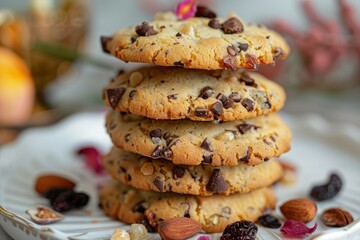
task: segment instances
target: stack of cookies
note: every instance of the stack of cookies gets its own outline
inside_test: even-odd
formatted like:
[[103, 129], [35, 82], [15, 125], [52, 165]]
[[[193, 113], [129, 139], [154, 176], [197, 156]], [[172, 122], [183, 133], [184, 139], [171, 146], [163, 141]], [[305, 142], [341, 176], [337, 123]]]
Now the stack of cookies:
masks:
[[206, 233], [221, 232], [228, 224], [241, 220], [256, 221], [266, 208], [275, 208], [276, 198], [271, 187], [283, 174], [282, 166], [274, 158], [289, 150], [290, 146], [291, 132], [275, 112], [283, 107], [285, 100], [284, 90], [275, 83], [256, 73], [244, 69], [256, 70], [259, 64], [272, 64], [278, 58], [285, 58], [289, 51], [287, 44], [278, 34], [262, 26], [246, 24], [235, 15], [224, 20], [217, 18], [213, 12], [204, 11], [191, 18], [179, 21], [173, 13], [157, 14], [155, 20], [122, 30], [110, 37], [101, 37], [103, 50], [127, 62], [152, 63], [159, 66], [150, 66], [120, 74], [107, 85], [104, 91], [104, 101], [111, 110], [106, 116], [106, 127], [114, 145], [102, 164], [114, 179], [100, 190], [100, 201], [105, 213], [126, 223], [141, 222], [155, 229], [160, 221], [175, 217], [189, 217], [199, 222]]

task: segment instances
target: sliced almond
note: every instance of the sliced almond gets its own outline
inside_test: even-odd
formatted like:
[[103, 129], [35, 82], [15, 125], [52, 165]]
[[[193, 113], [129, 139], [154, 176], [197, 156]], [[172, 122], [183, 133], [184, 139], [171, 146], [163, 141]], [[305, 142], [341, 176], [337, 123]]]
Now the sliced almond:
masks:
[[37, 209], [30, 209], [26, 211], [26, 212], [35, 223], [43, 225], [46, 224], [50, 224], [61, 220], [65, 217], [63, 215], [47, 207], [39, 205], [38, 207], [37, 205]]

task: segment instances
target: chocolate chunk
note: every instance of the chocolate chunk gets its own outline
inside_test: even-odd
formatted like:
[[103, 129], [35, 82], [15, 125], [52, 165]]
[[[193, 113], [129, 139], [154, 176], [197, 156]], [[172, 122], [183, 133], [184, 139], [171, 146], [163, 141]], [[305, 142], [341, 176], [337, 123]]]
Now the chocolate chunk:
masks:
[[197, 117], [201, 117], [203, 118], [208, 117], [208, 113], [209, 114], [207, 109], [205, 108], [198, 108], [196, 109], [195, 110], [195, 116]]
[[241, 33], [245, 30], [244, 29], [243, 25], [240, 20], [234, 17], [231, 18], [225, 21], [222, 25], [222, 29], [224, 33], [229, 34]]
[[224, 102], [223, 101], [223, 105], [225, 109], [232, 108], [234, 104], [234, 100], [230, 98], [226, 98]]
[[171, 136], [172, 135], [168, 132], [165, 132], [163, 136], [164, 140], [168, 140]]
[[111, 53], [110, 52], [107, 48], [107, 43], [112, 40], [112, 38], [107, 36], [101, 36], [100, 39], [101, 45], [103, 52], [107, 53]]
[[154, 150], [151, 155], [152, 158], [156, 158], [160, 157], [160, 153], [163, 149], [163, 146], [159, 145], [160, 146], [157, 146]]
[[202, 143], [200, 146], [201, 148], [207, 151], [213, 152], [214, 150], [209, 139], [207, 137]]
[[229, 98], [233, 99], [234, 102], [240, 102], [241, 98], [239, 93], [237, 92], [232, 92], [229, 96]]
[[162, 158], [169, 159], [173, 157], [173, 153], [171, 149], [169, 148], [167, 148], [163, 150], [160, 152], [160, 155]]
[[251, 111], [255, 110], [254, 109], [254, 105], [255, 105], [254, 101], [250, 100], [252, 99], [246, 98], [241, 102], [243, 103], [241, 103], [248, 112]]
[[172, 64], [175, 66], [183, 67], [184, 65], [184, 63], [180, 61], [177, 61]]
[[151, 138], [156, 137], [161, 138], [162, 136], [162, 130], [160, 129], [155, 129], [151, 131], [150, 132], [150, 136]]
[[201, 163], [204, 164], [211, 164], [212, 163], [212, 159], [213, 155], [203, 155], [203, 159]]
[[173, 179], [176, 180], [179, 178], [182, 178], [185, 173], [185, 169], [183, 167], [179, 166], [174, 166], [172, 171]]
[[162, 192], [164, 189], [164, 184], [162, 180], [161, 181], [160, 177], [156, 177], [154, 181], [153, 180], [153, 184], [157, 187], [160, 192]]
[[177, 94], [172, 94], [167, 96], [168, 100], [177, 100]]
[[141, 25], [137, 25], [135, 29], [136, 33], [140, 36], [149, 36], [157, 34], [158, 33], [154, 30], [153, 26], [151, 26], [147, 23], [149, 22], [142, 22], [142, 24]]
[[223, 110], [223, 104], [219, 101], [216, 102], [212, 105], [211, 110], [214, 114], [216, 116], [220, 116], [222, 114]]
[[200, 90], [200, 94], [199, 97], [205, 99], [206, 99], [212, 96], [213, 93], [214, 95], [214, 91], [215, 92], [213, 88], [209, 86], [207, 86], [205, 87]]
[[130, 90], [129, 97], [131, 100], [132, 100], [136, 94], [137, 91], [136, 90], [132, 90], [131, 92]]
[[224, 65], [225, 69], [230, 70], [235, 70], [237, 66], [236, 57], [231, 55], [227, 55], [223, 60]]
[[246, 43], [240, 43], [239, 42], [238, 47], [240, 50], [241, 51], [247, 51], [248, 50], [248, 46], [250, 46]]
[[221, 29], [222, 26], [221, 25], [218, 20], [217, 20], [214, 18], [213, 18], [209, 21], [208, 26], [214, 29]]
[[239, 159], [238, 158], [238, 162], [243, 162], [248, 163], [250, 158], [252, 149], [249, 147], [245, 156]]
[[227, 98], [224, 94], [220, 93], [219, 93], [216, 98], [223, 103], [226, 99]]
[[207, 190], [217, 194], [227, 191], [229, 187], [224, 178], [220, 170], [221, 169], [214, 169], [208, 183], [206, 187]]
[[244, 134], [252, 129], [256, 130], [261, 127], [259, 127], [255, 125], [249, 124], [243, 123], [245, 124], [240, 124], [238, 125], [238, 129], [241, 134]]
[[116, 88], [107, 89], [106, 91], [107, 93], [108, 100], [112, 109], [115, 109], [121, 98], [125, 92], [127, 90], [123, 87], [118, 87]]
[[232, 56], [236, 56], [239, 55], [240, 49], [234, 46], [228, 46], [227, 49], [228, 54]]
[[180, 38], [181, 36], [182, 38], [182, 35], [179, 31], [176, 35], [176, 37]]
[[145, 213], [146, 210], [145, 205], [145, 201], [141, 201], [137, 203], [132, 207], [132, 211], [134, 212]]
[[242, 74], [242, 75], [239, 80], [241, 81], [239, 82], [243, 82], [246, 84], [244, 85], [256, 87], [258, 85], [254, 82], [256, 81], [247, 74], [246, 73]]
[[124, 136], [125, 142], [129, 142], [131, 135], [129, 132], [128, 134], [127, 134]]
[[204, 6], [197, 6], [196, 13], [195, 12], [195, 17], [213, 18], [215, 18], [218, 16], [215, 13], [208, 8]]

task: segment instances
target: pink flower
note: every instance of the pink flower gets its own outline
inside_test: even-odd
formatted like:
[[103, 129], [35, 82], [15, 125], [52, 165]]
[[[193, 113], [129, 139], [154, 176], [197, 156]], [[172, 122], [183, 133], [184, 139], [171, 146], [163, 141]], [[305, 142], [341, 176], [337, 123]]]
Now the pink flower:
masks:
[[305, 237], [308, 235], [309, 235], [315, 231], [317, 227], [317, 222], [312, 228], [308, 228], [303, 222], [300, 222], [292, 220], [287, 220], [281, 228], [280, 230], [284, 237], [293, 238], [300, 238]]
[[90, 169], [96, 174], [100, 175], [103, 173], [103, 169], [101, 163], [103, 156], [95, 147], [90, 146], [86, 146], [79, 149], [77, 152], [78, 155], [83, 155], [84, 157], [85, 165]]
[[196, 11], [197, 7], [197, 1], [195, 0], [184, 0], [178, 4], [176, 10], [176, 14], [179, 19], [183, 20], [195, 16]]

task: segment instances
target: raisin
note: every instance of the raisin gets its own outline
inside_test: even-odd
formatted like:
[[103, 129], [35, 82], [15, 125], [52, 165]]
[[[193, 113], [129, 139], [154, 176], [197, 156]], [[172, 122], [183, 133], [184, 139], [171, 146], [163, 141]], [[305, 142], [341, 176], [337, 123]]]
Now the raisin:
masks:
[[253, 222], [244, 220], [245, 221], [238, 221], [228, 225], [227, 226], [224, 231], [220, 238], [220, 240], [254, 240], [256, 237], [258, 229], [256, 225]]
[[77, 193], [72, 190], [68, 190], [59, 194], [56, 198], [51, 201], [51, 205], [53, 209], [59, 212], [65, 212], [75, 208], [80, 208], [86, 205], [87, 205], [88, 201], [89, 201], [89, 197], [87, 194], [83, 193]]
[[44, 197], [50, 200], [50, 202], [54, 201], [58, 195], [66, 191], [71, 190], [67, 188], [54, 188], [49, 190], [43, 194]]
[[268, 214], [261, 216], [259, 219], [260, 224], [265, 227], [269, 228], [273, 228], [276, 229], [280, 227], [281, 225], [281, 224], [277, 218], [269, 214]]
[[337, 174], [333, 173], [330, 176], [329, 180], [326, 184], [322, 185], [318, 185], [313, 187], [310, 193], [311, 197], [318, 201], [322, 201], [330, 199], [336, 196], [340, 191], [342, 187], [342, 180]]

